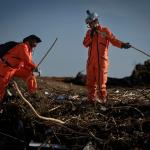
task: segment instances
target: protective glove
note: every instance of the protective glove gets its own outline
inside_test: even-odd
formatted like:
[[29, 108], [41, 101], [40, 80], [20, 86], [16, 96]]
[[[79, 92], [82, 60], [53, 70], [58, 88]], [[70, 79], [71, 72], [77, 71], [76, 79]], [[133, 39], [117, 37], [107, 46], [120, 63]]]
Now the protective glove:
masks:
[[97, 27], [93, 27], [90, 34], [91, 38], [93, 37], [94, 33], [98, 33]]
[[37, 67], [33, 69], [33, 72], [38, 73], [40, 72], [38, 68], [39, 67]]
[[37, 76], [37, 75], [40, 76], [41, 76], [41, 72], [40, 68], [36, 67], [33, 71], [33, 74]]
[[127, 49], [131, 47], [130, 43], [122, 43], [121, 48]]

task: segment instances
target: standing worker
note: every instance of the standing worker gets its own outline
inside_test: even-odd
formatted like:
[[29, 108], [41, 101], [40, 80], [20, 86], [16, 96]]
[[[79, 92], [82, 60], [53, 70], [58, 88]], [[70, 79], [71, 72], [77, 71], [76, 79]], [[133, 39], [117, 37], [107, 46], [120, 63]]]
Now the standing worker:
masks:
[[5, 90], [8, 84], [12, 77], [18, 77], [22, 79], [27, 83], [28, 89], [30, 94], [34, 94], [37, 88], [37, 84], [36, 79], [33, 73], [33, 71], [37, 71], [36, 64], [35, 65], [32, 61], [32, 54], [33, 50], [37, 45], [37, 44], [41, 42], [41, 39], [35, 35], [31, 35], [23, 39], [23, 42], [18, 44], [13, 48], [6, 53], [0, 60], [0, 103], [2, 103], [4, 98]]
[[90, 102], [94, 102], [97, 101], [101, 103], [105, 103], [106, 101], [107, 92], [106, 88], [108, 69], [108, 51], [109, 43], [110, 43], [114, 46], [118, 47], [119, 48], [123, 48], [127, 49], [131, 47], [131, 44], [122, 42], [116, 38], [110, 30], [106, 27], [102, 27], [99, 23], [98, 19], [98, 15], [95, 13], [91, 13], [88, 9], [87, 11], [87, 15], [88, 15], [85, 21], [89, 28], [83, 41], [83, 44], [84, 46], [89, 48], [88, 54], [87, 67], [87, 77], [86, 82], [88, 93], [88, 99]]

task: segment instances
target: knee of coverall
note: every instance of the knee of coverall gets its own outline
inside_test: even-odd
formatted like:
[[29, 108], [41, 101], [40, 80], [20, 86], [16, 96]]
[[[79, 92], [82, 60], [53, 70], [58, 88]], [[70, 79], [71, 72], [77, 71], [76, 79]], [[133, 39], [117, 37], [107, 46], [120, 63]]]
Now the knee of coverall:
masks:
[[30, 94], [34, 94], [36, 92], [37, 88], [37, 84], [36, 77], [32, 74], [33, 75], [29, 75], [31, 76], [26, 80], [28, 88], [28, 90]]
[[91, 63], [92, 64], [88, 63], [90, 64], [87, 63], [86, 72], [87, 72], [86, 81], [87, 87], [89, 85], [90, 86], [94, 86], [94, 85], [96, 81], [96, 72], [95, 65]]
[[97, 85], [96, 89], [98, 97], [101, 99], [105, 99], [107, 95], [106, 85], [107, 81], [107, 72], [102, 70], [101, 70], [98, 78], [98, 75], [96, 81], [97, 79]]
[[37, 88], [37, 84], [36, 79], [34, 75], [31, 70], [25, 68], [21, 68], [17, 70], [14, 76], [22, 79], [26, 82], [28, 89], [29, 93], [31, 93], [32, 94], [33, 92], [34, 94]]
[[22, 79], [26, 81], [27, 78], [32, 74], [31, 70], [26, 69], [23, 67], [21, 68], [20, 68], [15, 72], [14, 76]]

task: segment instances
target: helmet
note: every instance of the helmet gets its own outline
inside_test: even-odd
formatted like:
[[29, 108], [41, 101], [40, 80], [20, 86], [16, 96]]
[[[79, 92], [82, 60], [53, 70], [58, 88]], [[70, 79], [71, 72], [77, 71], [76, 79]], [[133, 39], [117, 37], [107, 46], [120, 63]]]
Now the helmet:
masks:
[[86, 24], [88, 24], [93, 21], [98, 20], [98, 14], [93, 12], [92, 14], [88, 9], [87, 11], [86, 11], [88, 16], [87, 17], [85, 20]]
[[31, 34], [33, 35], [28, 36], [23, 39], [23, 43], [24, 42], [28, 41], [32, 39], [36, 40], [37, 44], [38, 43], [42, 42], [40, 38], [38, 36]]

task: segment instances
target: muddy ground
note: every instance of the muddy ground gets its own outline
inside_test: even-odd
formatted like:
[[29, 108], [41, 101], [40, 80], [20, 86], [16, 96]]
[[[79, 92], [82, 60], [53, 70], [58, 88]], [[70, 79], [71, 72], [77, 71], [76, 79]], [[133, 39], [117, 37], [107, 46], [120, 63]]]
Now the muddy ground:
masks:
[[24, 96], [32, 105], [39, 114], [46, 117], [51, 117], [66, 122], [63, 126], [53, 123], [50, 121], [45, 121], [36, 117], [31, 109], [22, 99], [14, 88], [10, 86], [9, 89], [13, 95], [10, 94], [1, 108], [0, 119], [0, 149], [9, 149], [13, 147], [15, 150], [20, 149], [45, 149], [84, 150], [136, 150], [148, 150], [150, 146], [150, 87], [147, 85], [129, 87], [113, 86], [108, 86], [108, 102], [104, 105], [97, 103], [87, 103], [86, 92], [85, 86], [74, 85], [74, 84], [65, 82], [67, 78], [47, 77], [38, 77], [38, 90], [37, 94], [31, 97], [27, 92], [25, 84], [21, 81], [17, 80], [18, 85]]

